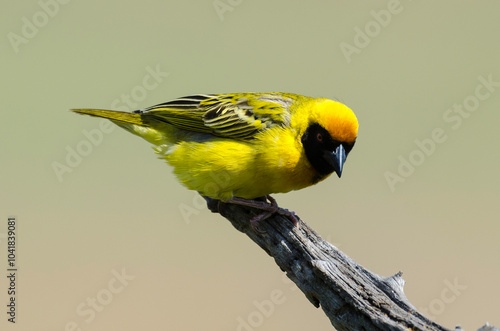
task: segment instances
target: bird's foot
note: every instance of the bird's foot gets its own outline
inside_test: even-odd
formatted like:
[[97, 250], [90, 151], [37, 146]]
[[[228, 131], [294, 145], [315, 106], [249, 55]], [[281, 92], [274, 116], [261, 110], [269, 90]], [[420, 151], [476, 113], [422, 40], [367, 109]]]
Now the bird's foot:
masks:
[[298, 227], [298, 219], [294, 212], [283, 208], [279, 207], [275, 199], [270, 196], [271, 195], [267, 195], [260, 200], [251, 200], [242, 198], [234, 197], [227, 201], [226, 203], [230, 203], [255, 208], [264, 211], [252, 218], [250, 222], [252, 227], [256, 232], [261, 233], [265, 233], [265, 231], [260, 230], [258, 227], [259, 223], [264, 220], [276, 213], [284, 216], [290, 220], [294, 225], [294, 226]]

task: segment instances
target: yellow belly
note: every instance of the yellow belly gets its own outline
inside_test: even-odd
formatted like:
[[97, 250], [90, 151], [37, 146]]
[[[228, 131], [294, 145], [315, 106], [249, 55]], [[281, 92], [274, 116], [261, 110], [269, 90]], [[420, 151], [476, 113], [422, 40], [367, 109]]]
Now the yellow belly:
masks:
[[318, 178], [317, 172], [311, 167], [303, 151], [301, 143], [290, 132], [281, 131], [267, 133], [257, 139], [249, 141], [241, 141], [219, 138], [204, 142], [180, 142], [163, 156], [167, 162], [174, 167], [174, 172], [180, 182], [190, 189], [199, 191], [202, 195], [221, 200], [226, 201], [234, 196], [244, 198], [251, 199], [274, 193], [282, 193], [303, 188], [314, 184], [323, 178]]

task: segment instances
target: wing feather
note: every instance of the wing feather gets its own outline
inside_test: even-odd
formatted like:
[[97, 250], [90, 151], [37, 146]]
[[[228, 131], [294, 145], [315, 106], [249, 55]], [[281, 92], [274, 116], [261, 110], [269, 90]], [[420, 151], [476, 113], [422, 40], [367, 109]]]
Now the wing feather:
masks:
[[145, 122], [154, 125], [155, 121], [165, 122], [181, 129], [212, 134], [217, 136], [238, 139], [251, 139], [259, 132], [277, 126], [290, 126], [290, 106], [299, 96], [293, 94], [275, 93], [236, 93], [234, 94], [200, 94], [188, 96], [153, 106], [136, 112], [140, 113]]

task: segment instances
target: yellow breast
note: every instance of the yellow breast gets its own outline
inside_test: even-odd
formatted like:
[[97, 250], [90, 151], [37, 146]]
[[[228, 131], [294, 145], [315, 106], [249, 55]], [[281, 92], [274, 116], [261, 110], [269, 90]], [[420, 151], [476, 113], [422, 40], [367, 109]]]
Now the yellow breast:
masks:
[[303, 188], [311, 185], [322, 179], [310, 165], [304, 153], [300, 140], [295, 135], [295, 131], [288, 129], [276, 128], [264, 132], [251, 141], [237, 141], [229, 139], [219, 138], [200, 143], [196, 142], [182, 142], [167, 152], [164, 157], [174, 168], [174, 173], [182, 183], [190, 189], [198, 191], [203, 195], [216, 199], [226, 201], [234, 196], [251, 199], [274, 193], [282, 193]]

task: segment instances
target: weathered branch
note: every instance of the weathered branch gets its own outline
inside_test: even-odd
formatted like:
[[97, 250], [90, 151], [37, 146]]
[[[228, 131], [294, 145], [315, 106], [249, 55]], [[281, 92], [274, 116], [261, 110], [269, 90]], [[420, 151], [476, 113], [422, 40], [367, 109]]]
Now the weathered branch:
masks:
[[[257, 233], [250, 225], [249, 220], [259, 212], [251, 208], [229, 204], [221, 204], [220, 213], [231, 222], [234, 227], [245, 234], [275, 259], [277, 264], [300, 289], [314, 306], [322, 308], [336, 330], [450, 330], [430, 320], [418, 312], [407, 299], [403, 291], [404, 282], [401, 271], [390, 277], [385, 278], [371, 272], [358, 264], [334, 246], [320, 237], [315, 231], [302, 221], [299, 228], [294, 227], [290, 221], [282, 216], [276, 215], [262, 222], [258, 227], [266, 233]], [[500, 331], [496, 328], [486, 329], [491, 326], [483, 326], [484, 330]], [[210, 209], [215, 210], [213, 202], [209, 202]], [[454, 330], [462, 330], [458, 327]]]

